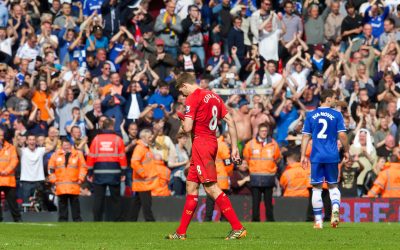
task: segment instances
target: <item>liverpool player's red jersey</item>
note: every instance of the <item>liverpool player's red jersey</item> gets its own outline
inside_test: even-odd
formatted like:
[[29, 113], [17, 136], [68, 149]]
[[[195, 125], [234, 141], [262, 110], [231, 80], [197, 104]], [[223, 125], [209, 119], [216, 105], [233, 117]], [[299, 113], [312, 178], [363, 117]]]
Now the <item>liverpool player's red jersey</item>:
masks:
[[211, 91], [202, 89], [198, 89], [186, 98], [186, 108], [185, 117], [192, 119], [194, 122], [192, 131], [194, 135], [194, 140], [198, 137], [207, 137], [208, 140], [212, 138], [216, 140], [216, 131], [219, 120], [225, 117], [227, 110], [222, 99], [218, 95]]

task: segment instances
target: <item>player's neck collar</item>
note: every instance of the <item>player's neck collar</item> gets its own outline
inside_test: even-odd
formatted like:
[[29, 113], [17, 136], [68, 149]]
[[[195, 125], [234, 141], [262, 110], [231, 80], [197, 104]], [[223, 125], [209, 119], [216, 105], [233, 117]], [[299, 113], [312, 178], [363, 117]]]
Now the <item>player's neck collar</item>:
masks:
[[317, 108], [324, 109], [330, 108], [331, 107], [321, 106]]

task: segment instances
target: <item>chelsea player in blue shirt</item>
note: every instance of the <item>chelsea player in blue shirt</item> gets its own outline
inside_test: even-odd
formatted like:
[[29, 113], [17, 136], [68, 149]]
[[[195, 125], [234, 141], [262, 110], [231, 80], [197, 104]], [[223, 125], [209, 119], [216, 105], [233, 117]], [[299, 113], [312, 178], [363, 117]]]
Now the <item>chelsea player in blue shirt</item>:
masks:
[[312, 149], [310, 158], [311, 166], [311, 184], [313, 185], [312, 200], [312, 204], [315, 217], [315, 221], [314, 228], [322, 229], [323, 225], [322, 216], [322, 212], [323, 204], [321, 196], [322, 190], [322, 185], [325, 180], [328, 184], [332, 207], [331, 226], [336, 228], [339, 223], [339, 217], [340, 199], [341, 195], [337, 185], [339, 176], [338, 165], [340, 160], [339, 155], [339, 151], [337, 143], [338, 137], [341, 142], [345, 153], [344, 154], [345, 159], [348, 159], [348, 154], [349, 146], [347, 140], [347, 136], [343, 118], [341, 113], [331, 108], [335, 105], [336, 99], [336, 93], [332, 90], [324, 90], [321, 94], [321, 106], [312, 112], [307, 113], [303, 129], [303, 135], [301, 149], [301, 163], [305, 169], [308, 165], [308, 160], [305, 154], [308, 143], [312, 138]]

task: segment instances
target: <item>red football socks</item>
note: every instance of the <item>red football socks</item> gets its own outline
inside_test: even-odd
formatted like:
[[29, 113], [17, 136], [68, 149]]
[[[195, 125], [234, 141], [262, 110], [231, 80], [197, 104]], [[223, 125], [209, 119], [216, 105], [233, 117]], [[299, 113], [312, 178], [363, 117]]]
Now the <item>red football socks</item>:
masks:
[[197, 206], [198, 200], [198, 195], [187, 195], [185, 204], [181, 219], [180, 225], [177, 230], [176, 232], [179, 234], [186, 234], [187, 229], [193, 216]]
[[233, 230], [239, 230], [243, 228], [243, 227], [238, 218], [231, 204], [230, 200], [226, 195], [226, 194], [222, 192], [217, 198], [215, 202], [219, 207], [221, 211], [221, 212], [229, 222], [231, 225]]

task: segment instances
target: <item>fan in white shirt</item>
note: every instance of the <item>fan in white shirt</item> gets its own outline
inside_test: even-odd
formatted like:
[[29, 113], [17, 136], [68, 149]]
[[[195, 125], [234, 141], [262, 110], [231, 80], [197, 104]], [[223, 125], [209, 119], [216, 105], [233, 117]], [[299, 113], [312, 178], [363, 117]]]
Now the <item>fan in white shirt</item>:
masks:
[[38, 39], [37, 38], [36, 34], [30, 34], [29, 33], [27, 42], [21, 47], [18, 50], [16, 56], [14, 60], [14, 63], [18, 65], [20, 63], [22, 59], [26, 59], [30, 61], [28, 68], [29, 72], [33, 72], [34, 71], [36, 58], [39, 54], [40, 50], [37, 44]]
[[9, 27], [8, 29], [5, 27], [0, 27], [0, 51], [1, 51], [9, 55], [10, 56], [12, 56], [12, 47], [16, 41], [18, 37], [18, 35], [12, 27]]
[[[289, 82], [290, 85], [295, 89], [297, 93], [301, 93], [304, 88], [306, 87], [307, 83], [307, 79], [310, 73], [312, 68], [312, 64], [306, 59], [301, 57], [301, 46], [299, 46], [298, 51], [298, 53], [294, 56], [287, 62], [286, 69], [289, 74], [290, 74], [288, 78]], [[289, 86], [287, 90], [290, 90]]]

